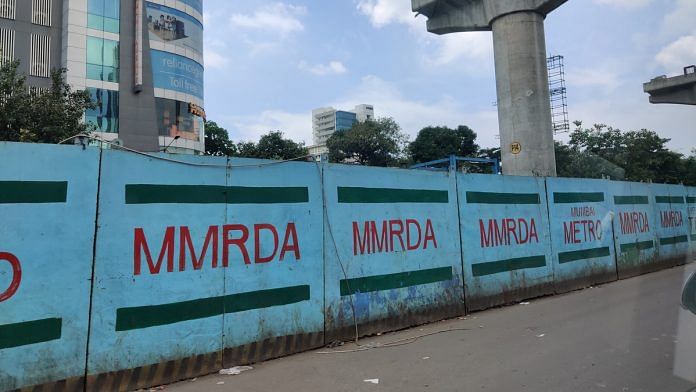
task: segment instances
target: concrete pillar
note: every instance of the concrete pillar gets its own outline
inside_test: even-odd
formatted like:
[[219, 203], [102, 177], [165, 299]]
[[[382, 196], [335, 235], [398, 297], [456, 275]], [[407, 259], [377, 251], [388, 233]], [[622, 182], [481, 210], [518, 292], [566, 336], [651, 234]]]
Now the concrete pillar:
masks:
[[553, 131], [551, 117], [543, 15], [533, 11], [522, 11], [500, 16], [492, 21], [498, 106], [503, 174], [509, 175], [556, 176]]
[[493, 34], [503, 173], [509, 175], [556, 176], [553, 134], [549, 97], [544, 28], [544, 17], [568, 0], [412, 0], [412, 10], [428, 17], [427, 30], [436, 34], [492, 30]]

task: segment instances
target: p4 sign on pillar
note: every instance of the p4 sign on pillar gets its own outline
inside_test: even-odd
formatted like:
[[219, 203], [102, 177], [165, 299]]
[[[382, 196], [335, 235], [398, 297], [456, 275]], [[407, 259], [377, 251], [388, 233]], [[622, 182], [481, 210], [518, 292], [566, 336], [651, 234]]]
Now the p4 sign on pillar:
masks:
[[464, 313], [461, 277], [461, 254], [456, 216], [457, 212], [454, 174], [450, 173], [400, 170], [342, 165], [327, 165], [324, 169], [324, 181], [326, 204], [326, 219], [324, 232], [326, 273], [326, 327], [329, 341], [336, 338], [351, 339], [355, 334], [354, 324], [358, 323], [358, 334], [363, 335], [440, 319]]
[[95, 223], [99, 151], [75, 146], [59, 146], [0, 142], [0, 259], [0, 387], [2, 391], [42, 384], [45, 390], [82, 388], [87, 341], [92, 250]]
[[557, 291], [561, 292], [618, 279], [617, 278], [613, 232], [614, 216], [610, 202], [609, 181], [604, 180], [557, 178], [547, 178], [547, 192], [554, 264], [555, 283]]
[[460, 204], [460, 221], [464, 259], [464, 275], [467, 304], [470, 310], [481, 309], [553, 292], [553, 273], [547, 211], [547, 204], [543, 178], [481, 175], [458, 175], [458, 188]]
[[680, 185], [651, 184], [652, 196], [652, 202], [654, 202], [654, 218], [657, 229], [657, 256], [659, 263], [666, 267], [684, 264], [687, 260], [690, 252], [689, 241], [690, 226], [689, 221], [687, 188]]

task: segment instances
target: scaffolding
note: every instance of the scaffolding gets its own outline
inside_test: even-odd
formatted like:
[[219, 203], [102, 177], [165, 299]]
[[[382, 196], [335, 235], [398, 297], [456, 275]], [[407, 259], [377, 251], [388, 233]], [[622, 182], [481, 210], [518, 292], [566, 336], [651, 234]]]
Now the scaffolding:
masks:
[[551, 115], [554, 134], [564, 133], [570, 131], [570, 126], [568, 117], [566, 89], [564, 67], [564, 56], [556, 55], [547, 59], [550, 99]]

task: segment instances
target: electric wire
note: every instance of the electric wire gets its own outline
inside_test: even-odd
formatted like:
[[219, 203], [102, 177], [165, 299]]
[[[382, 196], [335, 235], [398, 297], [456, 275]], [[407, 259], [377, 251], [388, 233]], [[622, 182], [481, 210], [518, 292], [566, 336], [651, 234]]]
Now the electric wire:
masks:
[[[219, 164], [204, 164], [179, 160], [136, 150], [121, 145], [97, 136], [83, 133], [79, 133], [61, 141], [57, 144], [62, 144], [71, 140], [82, 137], [102, 143], [105, 143], [115, 148], [154, 159], [180, 164], [197, 167], [220, 167], [231, 168], [262, 167], [278, 165], [285, 163], [311, 158], [317, 169], [321, 184], [323, 200], [323, 206], [324, 216], [329, 235], [336, 258], [350, 293], [349, 280], [346, 268], [341, 258], [338, 246], [334, 235], [326, 201], [328, 200], [324, 183], [324, 177], [320, 166], [316, 159], [316, 155], [306, 155], [288, 159], [262, 163], [234, 165], [228, 164], [223, 165]], [[359, 330], [354, 302], [353, 295], [349, 295], [349, 303], [351, 310], [354, 329], [354, 342], [358, 347], [357, 349], [345, 350], [319, 351], [318, 354], [350, 353], [364, 351], [376, 348], [386, 348], [404, 345], [411, 344], [422, 338], [438, 334], [457, 331], [468, 331], [468, 328], [456, 328], [432, 332], [384, 343], [361, 345], [359, 342]]]

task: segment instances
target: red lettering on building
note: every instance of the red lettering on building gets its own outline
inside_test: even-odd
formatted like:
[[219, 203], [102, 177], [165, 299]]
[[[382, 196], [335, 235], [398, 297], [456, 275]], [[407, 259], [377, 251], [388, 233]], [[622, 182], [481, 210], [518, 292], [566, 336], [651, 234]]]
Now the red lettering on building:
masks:
[[8, 287], [4, 292], [0, 292], [0, 302], [6, 301], [14, 295], [17, 291], [19, 287], [21, 280], [21, 263], [17, 257], [10, 253], [4, 252], [0, 252], [0, 261], [7, 261], [12, 268], [12, 278]]
[[534, 242], [539, 242], [535, 219], [531, 217], [528, 222], [526, 218], [505, 218], [501, 219], [488, 219], [487, 224], [483, 219], [479, 219], [480, 244], [481, 248], [514, 245], [519, 245]]
[[398, 251], [412, 251], [420, 249], [427, 249], [429, 245], [434, 248], [438, 247], [437, 241], [432, 223], [430, 219], [426, 219], [425, 228], [419, 220], [411, 219], [402, 220], [396, 219], [391, 220], [358, 222], [352, 222], [353, 246], [353, 251], [354, 255], [364, 254], [383, 253]]
[[[205, 261], [209, 259], [212, 268], [217, 268], [220, 255], [219, 245], [222, 244], [222, 267], [228, 268], [235, 250], [244, 264], [251, 264], [251, 258], [257, 264], [269, 263], [274, 260], [283, 261], [287, 255], [293, 255], [296, 260], [300, 261], [300, 249], [296, 225], [290, 221], [283, 232], [279, 231], [276, 226], [269, 224], [255, 224], [252, 229], [244, 225], [238, 224], [229, 224], [221, 226], [209, 226], [202, 241], [203, 245], [198, 252], [189, 227], [183, 226], [178, 228], [179, 271], [185, 271], [189, 259], [193, 270], [199, 270], [203, 268]], [[159, 254], [155, 263], [144, 230], [140, 228], [134, 228], [134, 275], [142, 275], [143, 254], [150, 274], [154, 275], [159, 274], [166, 259], [167, 272], [174, 272], [174, 254], [176, 247], [176, 226], [166, 227]], [[283, 236], [282, 245], [278, 242], [282, 233]], [[253, 248], [253, 254], [249, 253]]]

